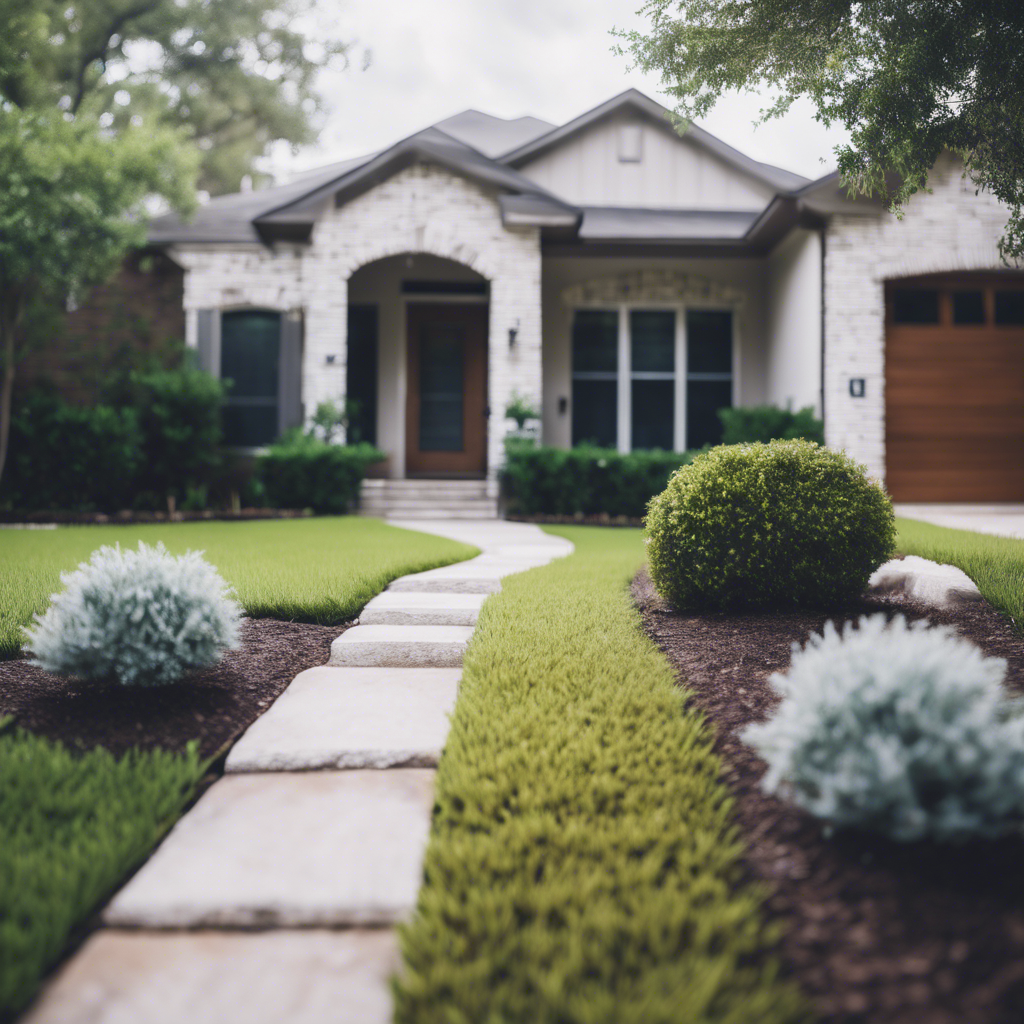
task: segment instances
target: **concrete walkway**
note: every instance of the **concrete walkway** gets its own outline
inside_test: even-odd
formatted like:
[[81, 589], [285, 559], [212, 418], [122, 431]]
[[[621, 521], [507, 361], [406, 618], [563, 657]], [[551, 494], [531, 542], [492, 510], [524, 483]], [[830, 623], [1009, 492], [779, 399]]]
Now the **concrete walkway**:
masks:
[[434, 773], [457, 694], [463, 654], [486, 596], [500, 590], [502, 578], [569, 554], [573, 545], [525, 523], [416, 520], [396, 524], [477, 545], [483, 554], [468, 562], [396, 580], [332, 646], [331, 664], [301, 673], [230, 751], [224, 777], [213, 784], [103, 912], [103, 926], [57, 974], [23, 1018], [24, 1024], [382, 1024], [392, 1018], [388, 979], [399, 966], [394, 926], [413, 912], [430, 824]]
[[977, 504], [900, 504], [895, 505], [896, 515], [947, 527], [1015, 538], [1024, 539], [1024, 505], [1014, 504], [985, 505]]

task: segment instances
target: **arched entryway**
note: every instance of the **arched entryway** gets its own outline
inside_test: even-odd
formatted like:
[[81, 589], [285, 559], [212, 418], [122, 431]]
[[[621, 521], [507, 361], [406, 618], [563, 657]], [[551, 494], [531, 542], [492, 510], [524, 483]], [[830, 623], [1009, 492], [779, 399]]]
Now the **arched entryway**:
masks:
[[488, 341], [489, 283], [481, 274], [456, 261], [420, 252], [398, 254], [373, 261], [357, 269], [348, 280], [348, 330], [347, 395], [356, 407], [352, 418], [362, 439], [371, 440], [389, 454], [391, 476], [484, 478], [487, 470], [488, 402]]

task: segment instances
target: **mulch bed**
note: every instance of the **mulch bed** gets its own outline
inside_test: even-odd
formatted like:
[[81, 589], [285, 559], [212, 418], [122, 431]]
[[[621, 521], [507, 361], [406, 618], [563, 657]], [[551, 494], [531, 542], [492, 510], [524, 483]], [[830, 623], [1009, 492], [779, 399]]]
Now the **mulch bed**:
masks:
[[838, 611], [732, 615], [677, 613], [665, 607], [645, 571], [634, 581], [633, 592], [648, 632], [676, 667], [681, 682], [717, 728], [717, 747], [725, 766], [725, 778], [735, 794], [737, 821], [747, 845], [749, 874], [770, 890], [769, 910], [786, 925], [779, 955], [824, 1021], [864, 1024], [1020, 1024], [1024, 1019], [1024, 842], [1018, 839], [953, 848], [929, 844], [899, 845], [871, 837], [847, 834], [825, 839], [821, 825], [808, 814], [759, 792], [764, 763], [736, 739], [734, 730], [769, 716], [778, 699], [766, 679], [789, 665], [792, 645], [821, 630], [827, 619], [844, 620], [879, 611], [950, 624], [989, 654], [1008, 659], [1008, 687], [1024, 692], [1024, 641], [1005, 617], [983, 602], [949, 611], [916, 607], [897, 597], [864, 601]]
[[51, 675], [31, 665], [25, 656], [0, 663], [0, 716], [13, 715], [17, 726], [76, 748], [102, 746], [119, 755], [131, 748], [182, 750], [190, 740], [198, 740], [203, 758], [221, 754], [281, 693], [300, 671], [328, 663], [331, 642], [347, 628], [248, 618], [242, 622], [242, 649], [228, 653], [215, 668], [197, 673], [174, 685], [153, 687], [123, 687], [116, 684], [97, 685]]
[[227, 510], [177, 511], [171, 516], [165, 511], [142, 511], [126, 510], [111, 514], [91, 512], [45, 511], [14, 511], [0, 512], [0, 524], [132, 525], [153, 523], [191, 521], [238, 521], [305, 518], [314, 514], [308, 509], [243, 508], [237, 511]]

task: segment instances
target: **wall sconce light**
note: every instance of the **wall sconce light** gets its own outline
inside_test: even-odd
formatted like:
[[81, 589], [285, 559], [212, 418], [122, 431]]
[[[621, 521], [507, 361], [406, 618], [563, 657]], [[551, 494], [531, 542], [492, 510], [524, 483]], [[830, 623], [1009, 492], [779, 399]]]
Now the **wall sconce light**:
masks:
[[564, 415], [568, 409], [568, 400], [567, 396], [560, 396], [558, 400], [558, 411], [560, 415]]
[[851, 397], [858, 398], [864, 398], [866, 393], [866, 382], [864, 378], [851, 378], [849, 381], [849, 393]]
[[336, 354], [326, 354], [326, 364], [330, 365], [334, 364], [336, 359]]
[[511, 348], [515, 346], [520, 326], [520, 320], [516, 319], [515, 326], [509, 328], [508, 332], [509, 346]]

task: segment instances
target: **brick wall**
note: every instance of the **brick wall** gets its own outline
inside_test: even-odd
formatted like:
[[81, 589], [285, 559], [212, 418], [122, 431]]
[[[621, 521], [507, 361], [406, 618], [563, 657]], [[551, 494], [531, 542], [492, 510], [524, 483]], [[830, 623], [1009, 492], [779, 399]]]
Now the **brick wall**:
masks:
[[[825, 277], [825, 412], [827, 444], [844, 448], [878, 479], [885, 475], [884, 308], [884, 282], [889, 279], [938, 272], [1001, 269], [997, 245], [1007, 220], [1007, 210], [989, 194], [976, 195], [974, 186], [962, 177], [961, 165], [953, 157], [943, 156], [936, 165], [929, 180], [930, 193], [919, 193], [909, 200], [902, 221], [885, 211], [863, 216], [838, 215], [831, 218], [826, 234]], [[865, 398], [850, 397], [850, 378], [865, 378]]]
[[183, 340], [185, 329], [183, 302], [183, 270], [162, 254], [135, 253], [127, 258], [118, 272], [107, 283], [95, 287], [71, 313], [55, 309], [49, 323], [33, 325], [42, 336], [35, 339], [37, 346], [17, 370], [18, 386], [25, 387], [44, 380], [53, 384], [68, 401], [81, 404], [95, 403], [110, 375], [138, 364], [140, 355], [149, 354], [158, 358]]
[[[308, 415], [320, 400], [342, 396], [345, 386], [348, 277], [362, 266], [382, 258], [408, 252], [428, 253], [465, 264], [490, 280], [489, 404], [493, 410], [502, 410], [513, 388], [539, 405], [541, 392], [541, 263], [539, 229], [503, 227], [496, 192], [430, 165], [413, 165], [337, 209], [330, 205], [316, 222], [311, 246], [246, 247], [211, 246], [174, 249], [175, 258], [187, 269], [184, 298], [189, 343], [195, 345], [195, 311], [204, 308], [228, 308], [252, 305], [279, 310], [304, 309], [305, 333], [302, 396]], [[503, 427], [501, 417], [492, 415], [487, 457], [492, 477], [502, 458]], [[510, 349], [507, 330], [518, 326], [516, 347]]]

